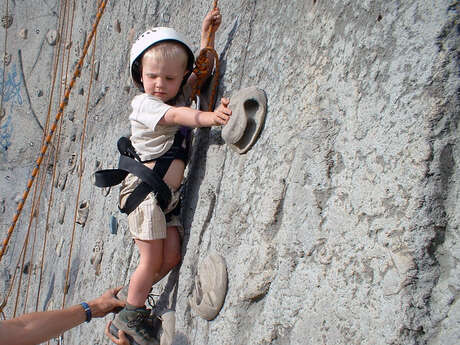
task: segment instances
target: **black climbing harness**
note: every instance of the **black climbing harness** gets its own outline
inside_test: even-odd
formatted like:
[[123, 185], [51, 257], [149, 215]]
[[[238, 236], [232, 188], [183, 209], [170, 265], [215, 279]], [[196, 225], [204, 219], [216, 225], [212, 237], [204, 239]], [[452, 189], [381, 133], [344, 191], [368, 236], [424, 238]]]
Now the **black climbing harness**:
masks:
[[120, 184], [126, 177], [130, 173], [140, 178], [142, 182], [137, 186], [127, 199], [123, 209], [119, 207], [120, 211], [129, 215], [147, 196], [150, 192], [154, 193], [159, 205], [163, 211], [167, 208], [171, 200], [171, 192], [168, 185], [162, 180], [173, 160], [179, 159], [187, 163], [189, 147], [190, 128], [185, 127], [181, 127], [175, 135], [173, 144], [169, 150], [159, 158], [152, 160], [156, 162], [152, 170], [145, 166], [136, 152], [130, 140], [124, 136], [120, 138], [117, 143], [118, 149], [121, 155], [119, 161], [118, 169], [109, 169], [96, 171], [94, 174], [94, 184], [99, 187], [109, 187]]

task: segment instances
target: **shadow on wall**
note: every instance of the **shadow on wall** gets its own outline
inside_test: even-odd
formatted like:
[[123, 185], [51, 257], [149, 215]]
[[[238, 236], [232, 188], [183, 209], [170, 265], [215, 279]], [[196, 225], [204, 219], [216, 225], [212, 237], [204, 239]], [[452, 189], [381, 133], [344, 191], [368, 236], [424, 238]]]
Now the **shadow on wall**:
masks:
[[174, 345], [189, 345], [189, 343], [187, 338], [183, 333], [177, 332], [174, 338]]

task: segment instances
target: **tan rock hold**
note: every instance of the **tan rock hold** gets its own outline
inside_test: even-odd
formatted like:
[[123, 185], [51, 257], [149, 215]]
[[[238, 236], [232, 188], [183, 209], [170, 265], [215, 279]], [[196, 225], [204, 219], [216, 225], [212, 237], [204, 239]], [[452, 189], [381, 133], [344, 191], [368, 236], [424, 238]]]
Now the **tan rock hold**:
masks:
[[197, 275], [195, 279], [195, 285], [193, 293], [189, 300], [190, 305], [195, 312], [203, 318], [210, 321], [214, 319], [222, 308], [225, 298], [227, 290], [227, 271], [224, 259], [219, 254], [211, 254], [203, 260], [203, 262], [199, 265]]
[[241, 154], [247, 152], [255, 143], [262, 129], [264, 123], [267, 107], [267, 99], [264, 91], [255, 87], [250, 87], [239, 91], [231, 97], [229, 108], [233, 111], [228, 123], [222, 128], [222, 137], [226, 143], [230, 145], [234, 150]]
[[26, 28], [22, 28], [18, 33], [18, 37], [25, 40], [26, 38], [27, 40], [28, 34], [28, 30]]
[[52, 46], [53, 46], [57, 43], [59, 39], [59, 35], [57, 31], [55, 30], [49, 30], [46, 36], [47, 40], [48, 43]]

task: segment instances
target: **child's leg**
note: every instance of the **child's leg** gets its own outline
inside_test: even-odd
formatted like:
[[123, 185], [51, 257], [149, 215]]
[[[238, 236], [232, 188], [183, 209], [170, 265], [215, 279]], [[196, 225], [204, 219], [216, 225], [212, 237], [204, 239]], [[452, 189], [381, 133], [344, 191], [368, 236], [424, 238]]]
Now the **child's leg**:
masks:
[[167, 236], [165, 240], [164, 238], [162, 265], [160, 269], [154, 278], [153, 285], [159, 281], [173, 268], [180, 262], [181, 258], [181, 243], [179, 233], [176, 227], [172, 226], [167, 228]]
[[155, 279], [160, 272], [163, 264], [163, 242], [166, 240], [142, 240], [136, 239], [135, 241], [139, 249], [140, 257], [139, 264], [131, 277], [128, 292], [127, 303], [133, 306], [139, 307], [144, 305], [150, 290], [153, 284]]

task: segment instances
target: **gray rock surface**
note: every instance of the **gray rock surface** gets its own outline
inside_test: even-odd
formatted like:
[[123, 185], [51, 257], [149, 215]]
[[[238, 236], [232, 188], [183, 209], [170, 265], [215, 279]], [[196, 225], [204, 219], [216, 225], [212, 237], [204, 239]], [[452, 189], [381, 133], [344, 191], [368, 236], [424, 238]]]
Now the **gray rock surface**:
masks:
[[[240, 155], [223, 142], [220, 128], [196, 130], [182, 213], [185, 229], [182, 264], [152, 290], [160, 296], [157, 305], [176, 309], [175, 345], [229, 344], [405, 344], [454, 345], [460, 337], [460, 258], [459, 85], [459, 3], [453, 0], [373, 1], [332, 0], [260, 1], [219, 1], [224, 18], [215, 44], [222, 63], [219, 96], [228, 96], [250, 85], [264, 90], [268, 98], [267, 116], [260, 136], [248, 153]], [[199, 47], [199, 29], [212, 1], [111, 0], [108, 4], [97, 31], [95, 57], [89, 52], [66, 109], [35, 185], [0, 265], [0, 297], [4, 297], [16, 272], [16, 281], [4, 312], [11, 318], [18, 294], [18, 313], [57, 308], [68, 305], [93, 298], [107, 288], [126, 284], [137, 263], [138, 254], [127, 229], [127, 219], [117, 212], [117, 188], [102, 190], [91, 185], [94, 170], [117, 166], [117, 137], [130, 132], [127, 119], [135, 92], [128, 75], [129, 48], [134, 38], [150, 26], [174, 26], [187, 35], [195, 48]], [[4, 2], [0, 27], [1, 57], [11, 56], [9, 64], [2, 63], [2, 109], [0, 120], [0, 233], [3, 240], [37, 158], [48, 121], [53, 122], [65, 83], [69, 81], [95, 18], [97, 1], [64, 2], [55, 0], [17, 1]], [[211, 252], [219, 253], [227, 264], [228, 290], [223, 308], [215, 319], [207, 322], [192, 312], [187, 300], [192, 294], [197, 265]], [[64, 344], [110, 344], [102, 333], [108, 317], [78, 327], [64, 334]], [[84, 228], [75, 223], [79, 204], [87, 200], [90, 206]], [[48, 44], [47, 33], [55, 30], [59, 35], [54, 46]], [[40, 205], [31, 217], [33, 194]], [[23, 261], [20, 255], [25, 242], [28, 249]], [[113, 216], [118, 219], [117, 231], [113, 231]], [[25, 272], [18, 290], [19, 272]]]

